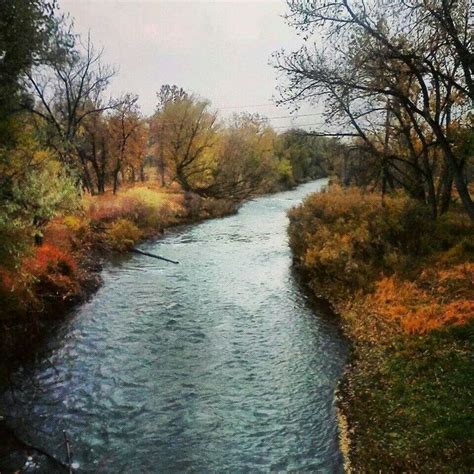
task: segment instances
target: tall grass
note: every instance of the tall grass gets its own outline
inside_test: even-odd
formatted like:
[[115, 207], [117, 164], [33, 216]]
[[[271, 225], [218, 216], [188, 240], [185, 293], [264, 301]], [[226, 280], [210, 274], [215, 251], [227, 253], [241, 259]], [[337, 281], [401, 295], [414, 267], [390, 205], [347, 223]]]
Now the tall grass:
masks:
[[470, 358], [473, 350], [474, 300], [473, 226], [461, 213], [453, 212], [433, 223], [424, 207], [402, 195], [385, 197], [353, 189], [333, 187], [326, 193], [312, 195], [290, 213], [290, 242], [297, 266], [303, 271], [313, 292], [329, 299], [340, 316], [347, 334], [354, 343], [353, 357], [341, 388], [340, 406], [349, 423], [351, 465], [356, 472], [470, 472], [474, 466], [474, 438], [470, 383], [474, 375]]

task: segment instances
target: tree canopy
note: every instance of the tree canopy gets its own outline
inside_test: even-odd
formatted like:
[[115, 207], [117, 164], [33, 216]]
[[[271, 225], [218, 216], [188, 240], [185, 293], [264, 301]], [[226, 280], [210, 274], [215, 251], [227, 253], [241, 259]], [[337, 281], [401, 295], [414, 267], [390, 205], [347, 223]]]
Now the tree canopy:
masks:
[[460, 150], [459, 144], [472, 134], [472, 83], [473, 61], [469, 1], [443, 0], [439, 2], [421, 1], [400, 2], [380, 0], [371, 0], [360, 3], [343, 0], [332, 2], [310, 2], [291, 0], [288, 21], [305, 34], [306, 42], [300, 50], [275, 54], [275, 66], [288, 77], [281, 89], [281, 102], [324, 101], [329, 133], [338, 136], [353, 136], [365, 153], [376, 158], [374, 177], [384, 190], [402, 187], [411, 195], [426, 201], [431, 206], [433, 217], [446, 210], [453, 183], [467, 213], [474, 220], [474, 207], [467, 182], [472, 151]]

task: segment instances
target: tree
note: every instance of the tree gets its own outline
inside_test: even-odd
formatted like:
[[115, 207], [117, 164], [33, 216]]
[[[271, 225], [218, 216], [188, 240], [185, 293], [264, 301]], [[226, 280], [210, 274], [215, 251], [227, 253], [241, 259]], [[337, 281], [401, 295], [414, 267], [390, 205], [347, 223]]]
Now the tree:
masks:
[[185, 99], [191, 96], [181, 87], [174, 85], [165, 84], [161, 86], [159, 92], [156, 93], [157, 99], [158, 100], [156, 108], [156, 112], [159, 112], [163, 110], [167, 104], [172, 103], [178, 102]]
[[38, 66], [33, 71], [26, 74], [27, 80], [25, 85], [34, 97], [36, 101], [26, 104], [27, 109], [40, 119], [40, 126], [46, 123], [48, 127], [48, 144], [55, 148], [64, 163], [72, 168], [81, 170], [83, 183], [88, 190], [92, 190], [92, 180], [84, 157], [77, 148], [78, 144], [78, 133], [83, 122], [90, 116], [104, 112], [120, 105], [120, 101], [104, 97], [106, 89], [115, 73], [113, 68], [103, 65], [101, 59], [102, 51], [95, 51], [89, 37], [85, 45], [78, 41], [75, 47], [65, 52], [63, 57], [55, 56], [46, 63]]
[[[60, 19], [56, 16], [57, 4], [56, 0], [1, 0], [0, 5], [0, 115], [2, 123], [12, 114], [21, 110], [21, 103], [24, 98], [25, 92], [22, 87], [22, 77], [30, 71], [33, 66], [51, 56], [51, 48], [53, 37], [58, 34]], [[61, 43], [57, 42], [58, 47], [65, 47]], [[6, 137], [2, 132], [1, 137], [3, 141]], [[63, 34], [61, 39], [66, 38]]]
[[[150, 148], [153, 155], [153, 160], [158, 172], [162, 186], [166, 186], [166, 175], [170, 164], [167, 160], [167, 155], [165, 152], [166, 134], [167, 130], [166, 125], [165, 116], [163, 112], [167, 104], [177, 103], [182, 100], [189, 98], [190, 96], [184, 89], [176, 85], [165, 84], [161, 86], [159, 91], [156, 93], [157, 99], [156, 109], [154, 115], [150, 117], [149, 124], [150, 135], [149, 136]], [[170, 176], [169, 179], [174, 178]]]
[[122, 173], [126, 180], [133, 183], [139, 180], [145, 181], [145, 165], [147, 157], [149, 137], [149, 130], [148, 123], [139, 116], [136, 117], [137, 123], [133, 132], [130, 136], [127, 143], [124, 167], [123, 168]]
[[269, 191], [278, 179], [278, 162], [275, 158], [274, 145], [277, 136], [265, 119], [257, 114], [250, 114], [245, 113], [233, 115], [229, 125], [220, 134], [215, 152], [214, 165], [211, 170], [207, 183], [199, 190], [201, 194], [219, 198], [227, 198], [239, 201], [259, 192]]
[[446, 74], [443, 69], [444, 65], [439, 66], [436, 62], [431, 62], [431, 68], [437, 68], [437, 74], [451, 86], [464, 95], [468, 95], [474, 104], [474, 36], [472, 32], [473, 23], [472, 12], [472, 3], [464, 0], [439, 0], [435, 2], [428, 0], [411, 0], [404, 3], [405, 9], [415, 21], [420, 21], [422, 25], [431, 25], [431, 31], [436, 30], [440, 38], [444, 39], [445, 46], [453, 63], [460, 66], [460, 71], [456, 69], [456, 74]]
[[277, 157], [281, 160], [287, 159], [291, 166], [294, 179], [297, 183], [307, 179], [315, 179], [327, 176], [331, 159], [335, 159], [337, 152], [340, 147], [336, 139], [332, 138], [314, 136], [300, 129], [291, 129], [280, 134], [277, 139], [275, 150]]
[[69, 31], [61, 26], [62, 18], [57, 16], [57, 3], [53, 0], [1, 0], [0, 5], [0, 258], [3, 265], [14, 264], [22, 249], [30, 244], [33, 235], [40, 237], [44, 225], [61, 210], [76, 206], [79, 194], [70, 172], [59, 167], [54, 151], [44, 146], [41, 135], [34, 127], [30, 115], [25, 112], [25, 105], [31, 105], [32, 100], [24, 80], [33, 70], [48, 61], [55, 60], [59, 64], [72, 39]]
[[116, 194], [119, 183], [119, 174], [124, 172], [124, 168], [128, 166], [135, 175], [136, 160], [140, 160], [143, 156], [143, 147], [145, 143], [143, 139], [143, 122], [140, 115], [137, 103], [138, 96], [127, 94], [121, 101], [120, 105], [117, 106], [109, 118], [109, 127], [112, 143], [112, 153], [114, 161], [112, 172], [113, 188], [113, 193]]
[[89, 191], [93, 194], [96, 192], [100, 194], [104, 193], [110, 172], [111, 163], [111, 141], [107, 118], [103, 113], [98, 113], [87, 116], [81, 123], [81, 129], [76, 141], [76, 149], [81, 161], [87, 170], [86, 173], [89, 177], [90, 185]]
[[14, 261], [22, 248], [29, 245], [33, 236], [40, 243], [43, 228], [54, 216], [63, 211], [75, 209], [78, 205], [80, 193], [77, 187], [75, 177], [64, 168], [56, 158], [54, 151], [45, 149], [38, 140], [33, 126], [25, 116], [17, 116], [15, 130], [15, 148], [0, 147], [0, 252], [4, 264]]
[[173, 99], [166, 101], [154, 118], [154, 130], [160, 130], [158, 137], [160, 147], [163, 158], [170, 166], [173, 180], [177, 181], [185, 191], [192, 191], [199, 192], [206, 187], [212, 170], [215, 165], [212, 154], [212, 150], [216, 143], [219, 126], [217, 122], [217, 113], [211, 111], [209, 102], [187, 94], [181, 94]]
[[[418, 171], [433, 200], [434, 195], [427, 166], [431, 168], [426, 147], [434, 144], [445, 163], [446, 174], [451, 175], [463, 205], [470, 217], [474, 220], [474, 207], [464, 174], [465, 160], [456, 155], [455, 146], [450, 136], [454, 121], [460, 126], [468, 126], [468, 116], [464, 113], [469, 95], [469, 72], [462, 65], [463, 48], [470, 48], [472, 38], [466, 32], [469, 10], [467, 1], [451, 2], [450, 18], [454, 20], [450, 32], [440, 25], [430, 6], [433, 2], [389, 2], [374, 0], [356, 5], [348, 0], [306, 3], [291, 0], [289, 20], [299, 28], [304, 30], [308, 38], [317, 33], [325, 38], [324, 47], [314, 50], [304, 47], [295, 53], [276, 55], [277, 68], [286, 73], [289, 81], [284, 100], [316, 99], [324, 97], [327, 108], [327, 117], [336, 134], [358, 136], [370, 152], [379, 159], [383, 184], [394, 177], [389, 168], [396, 168], [399, 177], [402, 170], [396, 163], [401, 162], [414, 169], [417, 165], [413, 152], [408, 160], [399, 154], [393, 154], [391, 130], [397, 121], [399, 130], [403, 131], [408, 147], [413, 146], [413, 137], [422, 142], [424, 150], [420, 156], [422, 166]], [[461, 49], [456, 42], [453, 27], [461, 40]], [[347, 132], [347, 125], [355, 131]]]

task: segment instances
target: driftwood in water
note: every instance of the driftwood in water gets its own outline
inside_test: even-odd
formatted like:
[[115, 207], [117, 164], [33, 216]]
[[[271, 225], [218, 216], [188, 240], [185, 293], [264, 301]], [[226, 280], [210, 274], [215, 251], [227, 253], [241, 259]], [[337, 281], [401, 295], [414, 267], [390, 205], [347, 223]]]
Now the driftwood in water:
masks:
[[179, 264], [179, 262], [160, 256], [150, 253], [134, 248], [132, 248], [131, 251], [132, 252], [146, 256], [154, 258], [165, 261], [171, 263], [175, 264]]
[[70, 446], [69, 440], [68, 438], [65, 430], [63, 430], [63, 435], [64, 437], [67, 454], [68, 464], [68, 468], [69, 474], [71, 474], [73, 473], [72, 466], [72, 462]]

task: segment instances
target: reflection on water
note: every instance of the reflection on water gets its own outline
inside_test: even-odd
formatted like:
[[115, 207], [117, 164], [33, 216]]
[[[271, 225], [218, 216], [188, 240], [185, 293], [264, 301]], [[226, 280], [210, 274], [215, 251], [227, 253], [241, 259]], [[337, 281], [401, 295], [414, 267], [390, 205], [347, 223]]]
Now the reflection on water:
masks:
[[[334, 389], [344, 363], [345, 347], [331, 318], [314, 315], [291, 272], [291, 258], [286, 235], [286, 211], [308, 193], [317, 190], [324, 181], [303, 185], [296, 190], [261, 198], [244, 205], [238, 215], [210, 221], [175, 232], [155, 243], [143, 245], [143, 249], [180, 261], [181, 265], [171, 265], [135, 254], [109, 265], [103, 272], [104, 285], [90, 302], [77, 309], [53, 338], [37, 364], [15, 374], [16, 402], [9, 393], [4, 397], [10, 414], [17, 417], [17, 430], [59, 458], [65, 459], [62, 429], [68, 433], [80, 472], [258, 472], [298, 470], [335, 472], [341, 470], [334, 410]], [[40, 470], [51, 473], [55, 467], [42, 460]]]

